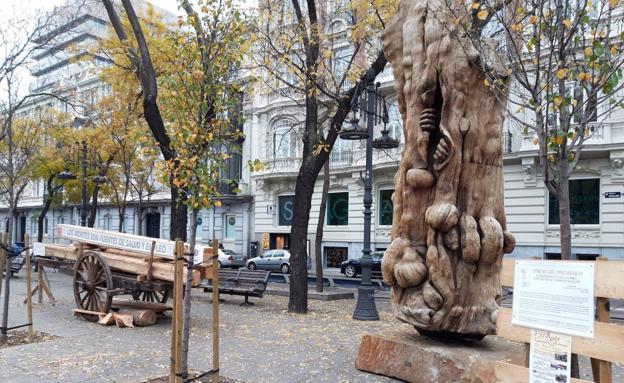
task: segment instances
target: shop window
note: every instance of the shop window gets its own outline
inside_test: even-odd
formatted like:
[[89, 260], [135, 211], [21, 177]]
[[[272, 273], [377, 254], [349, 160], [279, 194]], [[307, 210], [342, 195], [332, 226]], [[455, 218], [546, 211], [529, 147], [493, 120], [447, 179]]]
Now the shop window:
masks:
[[392, 225], [393, 215], [393, 210], [392, 195], [395, 190], [390, 189], [386, 190], [380, 190], [379, 194], [378, 215], [378, 219], [379, 225], [390, 226]]
[[[569, 181], [570, 209], [571, 224], [599, 224], [600, 196], [599, 179], [578, 179]], [[556, 225], [560, 223], [559, 214], [559, 204], [556, 198], [549, 193], [549, 212], [548, 223]]]
[[342, 262], [348, 260], [348, 248], [344, 247], [325, 247], [325, 261], [326, 267], [331, 268], [339, 268]]
[[348, 219], [349, 197], [347, 192], [342, 192], [338, 193], [328, 193], [327, 212], [327, 224], [334, 226], [341, 226], [348, 225]]
[[292, 222], [294, 207], [294, 194], [289, 196], [278, 196], [278, 226], [290, 226]]

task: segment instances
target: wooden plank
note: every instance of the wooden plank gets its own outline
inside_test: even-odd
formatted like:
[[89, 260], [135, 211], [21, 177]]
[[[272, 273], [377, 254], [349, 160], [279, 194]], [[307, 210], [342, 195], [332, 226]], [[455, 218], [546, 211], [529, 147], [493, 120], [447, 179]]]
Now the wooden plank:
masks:
[[[624, 363], [624, 326], [608, 323], [595, 322], [594, 339], [572, 336], [572, 352], [577, 354], [612, 362], [619, 363]], [[507, 308], [500, 307], [498, 311], [497, 322], [497, 335], [513, 341], [524, 342], [530, 343], [530, 329], [524, 327], [516, 326], [511, 323], [512, 315], [512, 310]]]
[[73, 315], [81, 314], [96, 315], [100, 316], [104, 316], [107, 314], [103, 312], [102, 312], [86, 310], [82, 309], [74, 309], [71, 311], [75, 314]]
[[149, 254], [152, 246], [152, 242], [156, 242], [156, 246], [154, 250], [154, 254], [160, 256], [173, 259], [174, 255], [174, 241], [159, 239], [128, 234], [108, 231], [79, 226], [60, 224], [57, 227], [57, 237], [76, 241], [82, 243], [100, 246], [108, 248], [114, 248], [124, 250], [128, 250], [138, 253]]
[[31, 286], [31, 279], [32, 269], [30, 251], [28, 248], [30, 243], [30, 239], [28, 235], [25, 235], [25, 244], [26, 270], [26, 285], [27, 315], [27, 319], [30, 324], [28, 327], [28, 333], [31, 338], [34, 336], [33, 321], [32, 305]]
[[[495, 374], [497, 382], [504, 383], [524, 383], [528, 382], [529, 376], [529, 369], [526, 367], [519, 366], [499, 361], [495, 365]], [[573, 383], [592, 383], [592, 382], [580, 379], [572, 378], [571, 381]]]
[[[591, 362], [592, 372], [594, 379], [597, 383], [612, 383], [612, 367], [610, 362], [593, 358], [591, 358]], [[609, 306], [609, 299], [600, 297], [596, 299], [596, 306], [598, 313], [598, 322], [607, 323], [610, 321]], [[597, 262], [604, 262], [609, 261], [604, 257], [597, 258]]]
[[[153, 255], [157, 257], [163, 257], [173, 260], [174, 254], [175, 242], [168, 240], [128, 234], [72, 225], [59, 224], [57, 227], [57, 237], [67, 239], [89, 245], [93, 245], [106, 249], [117, 249], [147, 256], [152, 252], [152, 246], [154, 245]], [[199, 245], [195, 247], [195, 251], [200, 253], [195, 255], [195, 264], [199, 264], [213, 255], [211, 250]], [[184, 244], [185, 248], [189, 248], [189, 244]]]
[[[624, 299], [624, 283], [621, 282], [624, 280], [624, 261], [610, 261], [606, 262], [595, 262], [595, 288], [594, 293], [596, 297], [601, 297], [613, 299]], [[502, 268], [500, 276], [502, 286], [512, 287], [514, 281], [515, 259], [511, 258], [503, 258]], [[590, 261], [553, 261], [556, 262], [576, 262], [586, 264]], [[537, 260], [534, 262], [539, 262], [542, 260]]]

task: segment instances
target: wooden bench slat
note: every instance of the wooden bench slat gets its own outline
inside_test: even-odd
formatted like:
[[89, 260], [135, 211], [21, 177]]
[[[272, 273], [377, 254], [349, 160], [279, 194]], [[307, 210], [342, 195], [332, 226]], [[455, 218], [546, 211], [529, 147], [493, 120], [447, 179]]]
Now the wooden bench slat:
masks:
[[[582, 355], [608, 361], [619, 363], [624, 363], [624, 326], [610, 323], [595, 322], [594, 339], [572, 336], [572, 352]], [[516, 341], [530, 343], [530, 329], [524, 327], [516, 326], [511, 323], [512, 317], [512, 309], [500, 307], [498, 312], [497, 321], [497, 335]]]
[[[515, 365], [499, 361], [495, 364], [495, 374], [498, 382], [505, 383], [524, 383], [528, 382], [529, 376], [529, 369], [525, 367]], [[580, 379], [572, 378], [571, 381], [573, 383], [592, 383], [592, 382]]]
[[[601, 262], [594, 262], [595, 266], [595, 289], [594, 293], [596, 297], [600, 297], [614, 299], [623, 299], [624, 297], [624, 271], [624, 261], [605, 261]], [[504, 258], [500, 277], [502, 286], [511, 287], [514, 285], [515, 258]], [[586, 264], [589, 261], [560, 261], [563, 262], [577, 262]]]

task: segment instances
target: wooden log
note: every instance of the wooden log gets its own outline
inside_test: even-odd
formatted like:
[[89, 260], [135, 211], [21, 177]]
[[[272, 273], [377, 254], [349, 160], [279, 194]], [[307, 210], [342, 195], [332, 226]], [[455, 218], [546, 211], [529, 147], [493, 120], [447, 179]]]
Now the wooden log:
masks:
[[104, 325], [105, 326], [109, 326], [115, 323], [115, 313], [111, 312], [102, 317], [98, 320], [98, 324]]
[[102, 317], [106, 315], [107, 313], [95, 311], [86, 310], [82, 309], [74, 309], [71, 311], [75, 314], [74, 315], [82, 314], [93, 315], [97, 315], [98, 317]]
[[156, 312], [162, 312], [172, 310], [172, 306], [168, 305], [164, 303], [158, 303], [137, 301], [125, 300], [120, 300], [114, 299], [111, 306], [113, 308], [129, 308], [141, 310], [150, 310]]
[[123, 309], [114, 315], [131, 315], [133, 319], [132, 322], [134, 326], [145, 327], [150, 326], [155, 324], [157, 320], [156, 312], [152, 310], [145, 310], [127, 309]]
[[114, 317], [117, 327], [122, 328], [129, 328], [134, 327], [134, 318], [133, 314], [125, 314], [115, 313]]
[[[98, 253], [106, 260], [111, 270], [116, 270], [138, 275], [147, 275], [149, 267], [148, 263], [141, 257], [136, 257], [114, 253], [107, 251], [99, 251]], [[162, 280], [172, 282], [174, 281], [174, 264], [170, 262], [154, 262], [152, 265], [152, 274], [154, 279]], [[77, 252], [72, 246], [66, 246], [65, 249], [58, 245], [50, 246], [46, 243], [46, 255], [49, 255], [64, 259], [77, 260]], [[192, 278], [192, 286], [195, 287], [199, 285], [202, 277], [200, 271], [194, 270]], [[185, 281], [187, 271], [184, 269]]]
[[182, 370], [182, 344], [183, 300], [183, 287], [186, 280], [184, 276], [184, 261], [183, 261], [185, 249], [183, 241], [176, 241], [176, 260], [175, 285], [174, 290], [177, 292], [174, 294], [175, 308], [173, 315], [175, 318], [175, 352], [174, 356], [175, 364], [175, 382], [180, 383], [184, 382], [181, 376]]

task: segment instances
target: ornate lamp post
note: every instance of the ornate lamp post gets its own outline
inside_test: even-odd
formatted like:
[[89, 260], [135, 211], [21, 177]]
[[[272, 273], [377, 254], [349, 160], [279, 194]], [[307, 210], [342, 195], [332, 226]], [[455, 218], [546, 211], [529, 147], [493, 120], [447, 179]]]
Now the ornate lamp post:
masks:
[[[372, 192], [372, 149], [391, 149], [399, 146], [399, 142], [389, 136], [386, 125], [389, 121], [385, 99], [376, 89], [380, 84], [375, 85], [375, 73], [371, 68], [367, 73], [365, 78], [366, 86], [365, 96], [366, 104], [365, 108], [361, 108], [361, 115], [366, 117], [366, 128], [361, 127], [355, 114], [359, 104], [355, 96], [352, 103], [353, 116], [348, 127], [343, 128], [340, 134], [340, 139], [353, 140], [367, 139], [364, 184], [364, 196], [363, 200], [364, 210], [364, 223], [363, 246], [361, 263], [362, 271], [362, 281], [358, 289], [358, 298], [353, 318], [359, 320], [379, 320], [379, 318], [374, 299], [375, 290], [371, 282], [371, 274], [372, 262], [370, 245]], [[373, 130], [375, 123], [381, 121], [385, 124], [380, 138], [373, 140]], [[359, 86], [355, 93], [357, 95], [359, 90]]]

